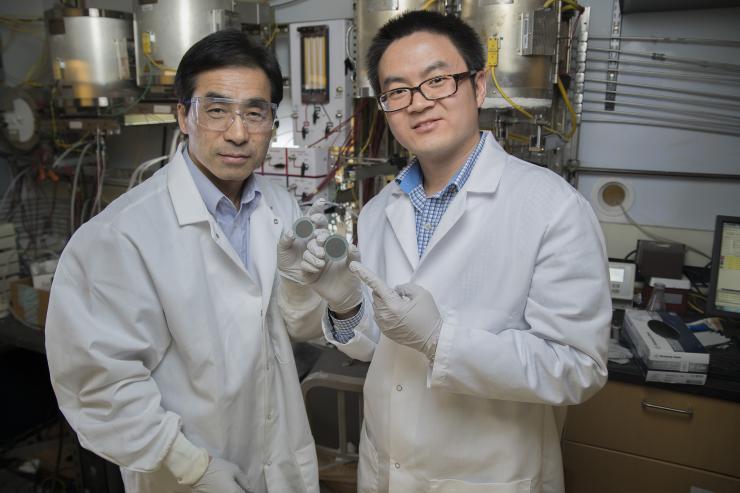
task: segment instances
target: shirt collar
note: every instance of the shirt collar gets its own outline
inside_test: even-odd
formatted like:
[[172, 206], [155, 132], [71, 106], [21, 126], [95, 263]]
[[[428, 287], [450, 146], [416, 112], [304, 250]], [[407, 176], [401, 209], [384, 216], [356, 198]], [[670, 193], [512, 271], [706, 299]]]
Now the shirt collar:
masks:
[[[479, 142], [466, 160], [464, 164], [450, 180], [446, 186], [435, 195], [435, 197], [440, 196], [452, 188], [459, 192], [467, 180], [485, 144], [488, 132], [480, 132]], [[409, 194], [418, 187], [423, 185], [423, 173], [418, 160], [415, 156], [409, 164], [399, 173], [395, 179], [403, 193]]]
[[[194, 163], [189, 155], [188, 147], [184, 144], [182, 152], [183, 156], [193, 178], [196, 186], [209, 212], [215, 217], [219, 204], [224, 203], [233, 207], [232, 203]], [[247, 179], [242, 191], [240, 205], [243, 206], [251, 202], [260, 198], [261, 194], [255, 180], [251, 174]]]

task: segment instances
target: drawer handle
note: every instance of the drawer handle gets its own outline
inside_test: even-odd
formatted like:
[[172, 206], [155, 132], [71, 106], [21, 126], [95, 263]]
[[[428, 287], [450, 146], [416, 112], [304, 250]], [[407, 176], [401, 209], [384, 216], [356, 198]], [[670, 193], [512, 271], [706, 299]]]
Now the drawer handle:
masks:
[[690, 407], [687, 410], [674, 408], [652, 404], [642, 400], [640, 405], [645, 409], [654, 409], [669, 412], [680, 414], [684, 415], [690, 418], [693, 416], [693, 411]]

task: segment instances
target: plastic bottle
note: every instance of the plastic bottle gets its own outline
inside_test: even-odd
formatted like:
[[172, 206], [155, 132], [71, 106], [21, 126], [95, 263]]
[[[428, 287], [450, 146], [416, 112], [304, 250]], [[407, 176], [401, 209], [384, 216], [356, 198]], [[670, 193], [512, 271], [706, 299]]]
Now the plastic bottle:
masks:
[[645, 310], [653, 312], [664, 310], [666, 309], [665, 300], [665, 285], [662, 283], [656, 283], [653, 287], [652, 294], [648, 303]]

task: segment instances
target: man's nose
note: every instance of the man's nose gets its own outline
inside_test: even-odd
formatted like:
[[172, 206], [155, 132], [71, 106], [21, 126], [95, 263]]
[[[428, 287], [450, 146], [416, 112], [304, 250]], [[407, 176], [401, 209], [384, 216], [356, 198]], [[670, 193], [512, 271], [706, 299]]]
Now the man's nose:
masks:
[[415, 88], [415, 89], [411, 91], [411, 102], [408, 109], [412, 111], [419, 111], [425, 109], [430, 106], [434, 104], [434, 101], [431, 101], [424, 97], [424, 96], [419, 88]]
[[233, 120], [231, 124], [224, 133], [224, 138], [233, 143], [239, 145], [248, 142], [250, 135], [240, 114], [234, 113]]

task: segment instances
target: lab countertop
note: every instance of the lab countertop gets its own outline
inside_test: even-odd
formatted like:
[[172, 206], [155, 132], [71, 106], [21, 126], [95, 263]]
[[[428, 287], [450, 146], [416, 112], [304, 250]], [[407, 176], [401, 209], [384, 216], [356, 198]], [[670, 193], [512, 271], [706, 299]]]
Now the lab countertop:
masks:
[[[711, 355], [710, 357], [710, 371], [706, 383], [702, 385], [668, 384], [650, 382], [646, 382], [645, 378], [637, 364], [632, 360], [625, 364], [612, 363], [611, 360], [608, 364], [609, 380], [618, 381], [633, 384], [660, 388], [668, 390], [695, 394], [730, 401], [740, 402], [740, 373], [733, 378], [724, 376], [713, 376], [711, 370]], [[740, 364], [740, 356], [739, 354], [736, 364]]]
[[[740, 327], [737, 323], [723, 322], [724, 334], [733, 340], [726, 348], [709, 348], [710, 360], [707, 380], [704, 385], [670, 384], [651, 382], [647, 382], [638, 365], [632, 358], [628, 363], [622, 364], [609, 361], [608, 366], [609, 378], [610, 380], [700, 395], [729, 401], [740, 402]], [[628, 346], [628, 344], [622, 341], [623, 345]]]
[[[696, 394], [731, 401], [740, 402], [740, 349], [735, 345], [727, 350], [711, 352], [710, 361], [710, 371], [706, 384], [701, 386], [695, 385], [667, 384], [645, 382], [644, 377], [636, 363], [632, 360], [625, 364], [608, 363], [609, 379], [634, 384], [663, 388], [669, 390]], [[40, 329], [33, 329], [20, 323], [11, 316], [0, 318], [0, 343], [41, 353], [45, 353], [44, 340], [44, 331]]]

